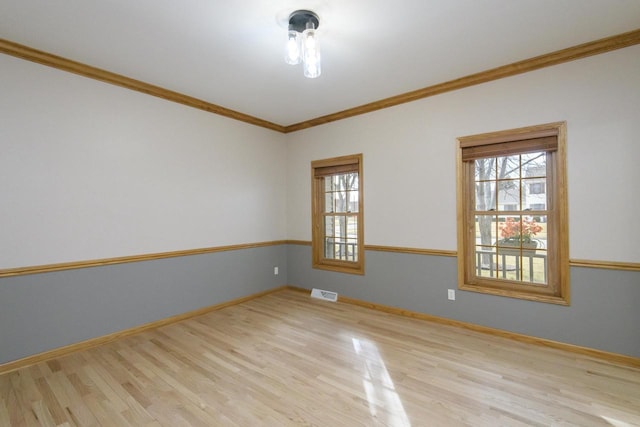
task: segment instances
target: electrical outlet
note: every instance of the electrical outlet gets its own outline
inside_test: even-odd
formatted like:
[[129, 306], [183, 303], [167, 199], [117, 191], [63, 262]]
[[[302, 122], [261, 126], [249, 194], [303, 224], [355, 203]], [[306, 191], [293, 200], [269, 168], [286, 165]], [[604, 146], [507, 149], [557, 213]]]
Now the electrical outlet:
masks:
[[456, 299], [455, 294], [455, 290], [453, 289], [448, 289], [448, 300], [454, 300]]
[[278, 275], [279, 273], [279, 269], [276, 265], [276, 267], [274, 267], [274, 275]]

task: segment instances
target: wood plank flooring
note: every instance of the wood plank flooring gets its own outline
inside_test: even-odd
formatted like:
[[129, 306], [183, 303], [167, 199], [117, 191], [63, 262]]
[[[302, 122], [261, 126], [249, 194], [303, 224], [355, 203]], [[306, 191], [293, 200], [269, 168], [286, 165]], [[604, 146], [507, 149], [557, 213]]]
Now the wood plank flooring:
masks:
[[0, 426], [426, 426], [640, 426], [640, 370], [556, 350], [438, 324], [393, 315], [346, 304], [313, 300], [304, 294], [287, 290], [194, 318], [26, 368], [0, 376]]

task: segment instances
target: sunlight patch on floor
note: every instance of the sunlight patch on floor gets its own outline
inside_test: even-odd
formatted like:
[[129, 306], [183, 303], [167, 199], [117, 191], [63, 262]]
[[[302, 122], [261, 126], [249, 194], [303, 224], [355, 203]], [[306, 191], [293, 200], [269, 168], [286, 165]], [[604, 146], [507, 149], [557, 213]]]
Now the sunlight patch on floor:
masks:
[[352, 338], [353, 346], [357, 355], [360, 356], [364, 365], [363, 374], [363, 387], [367, 397], [370, 412], [373, 417], [379, 419], [389, 426], [403, 426], [410, 427], [411, 425], [401, 400], [397, 392], [384, 362], [375, 343], [368, 340], [364, 340]]

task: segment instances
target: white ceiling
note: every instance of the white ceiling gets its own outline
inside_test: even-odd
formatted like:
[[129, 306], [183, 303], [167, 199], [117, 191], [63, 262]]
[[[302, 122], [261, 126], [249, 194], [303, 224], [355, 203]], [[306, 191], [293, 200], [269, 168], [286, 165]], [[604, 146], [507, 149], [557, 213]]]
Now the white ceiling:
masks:
[[[286, 126], [564, 48], [640, 28], [640, 0], [223, 0], [1, 0], [0, 5], [0, 38], [18, 43], [201, 99], [214, 104]], [[318, 79], [304, 79], [300, 66], [285, 65], [283, 58], [286, 22], [289, 13], [298, 9], [310, 9], [319, 14], [323, 72]]]

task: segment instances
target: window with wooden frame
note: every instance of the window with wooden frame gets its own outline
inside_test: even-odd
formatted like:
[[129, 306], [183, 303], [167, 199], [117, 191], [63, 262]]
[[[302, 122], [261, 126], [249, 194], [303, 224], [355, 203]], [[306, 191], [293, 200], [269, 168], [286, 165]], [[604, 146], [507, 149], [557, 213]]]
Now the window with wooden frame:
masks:
[[312, 169], [312, 241], [313, 267], [323, 269], [356, 274], [364, 274], [363, 215], [362, 154], [313, 161], [311, 165]]
[[537, 301], [569, 305], [568, 221], [566, 168], [566, 123], [560, 122], [523, 128], [458, 138], [457, 160], [458, 182], [458, 280], [460, 289]]

